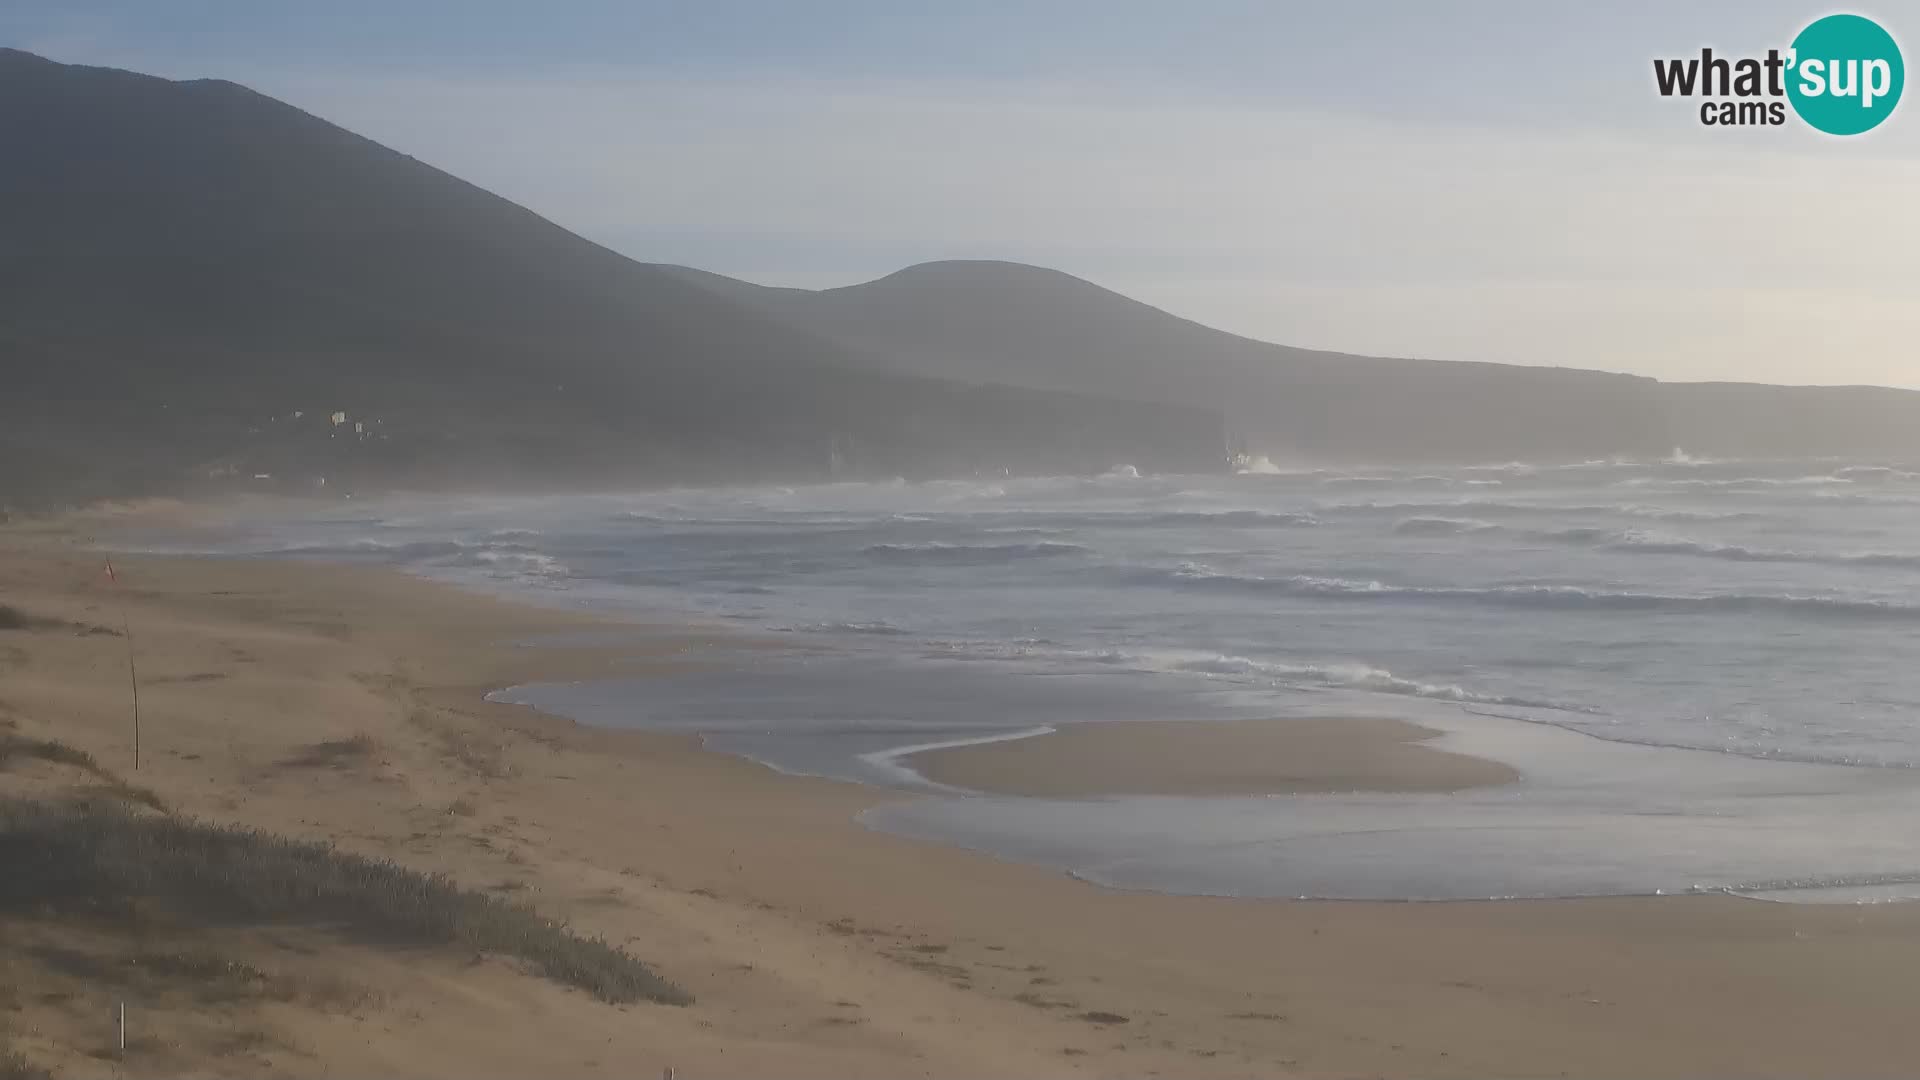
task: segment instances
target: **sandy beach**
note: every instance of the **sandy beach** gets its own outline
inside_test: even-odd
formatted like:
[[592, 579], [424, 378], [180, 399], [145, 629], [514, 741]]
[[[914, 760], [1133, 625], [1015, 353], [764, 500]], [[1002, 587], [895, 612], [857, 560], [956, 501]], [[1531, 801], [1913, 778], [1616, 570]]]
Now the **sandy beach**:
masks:
[[[218, 944], [254, 965], [337, 982], [330, 996], [202, 1008], [181, 999], [134, 1003], [149, 1071], [211, 1075], [632, 1076], [952, 1077], [1005, 1076], [1677, 1076], [1909, 1075], [1920, 1047], [1907, 1004], [1920, 989], [1920, 911], [1911, 905], [1801, 906], [1712, 897], [1414, 904], [1258, 902], [1111, 892], [1044, 870], [867, 831], [853, 816], [898, 793], [785, 775], [701, 748], [697, 738], [600, 731], [482, 697], [512, 683], [671, 671], [712, 663], [713, 633], [667, 619], [591, 647], [527, 647], [529, 639], [610, 625], [595, 616], [517, 605], [380, 570], [276, 561], [115, 557], [116, 585], [89, 544], [115, 521], [95, 516], [0, 529], [0, 600], [34, 621], [0, 633], [0, 729], [75, 746], [185, 815], [323, 841], [513, 895], [629, 951], [696, 996], [692, 1006], [606, 1005], [491, 957], [339, 940], [325, 927], [232, 927]], [[1102, 726], [913, 758], [933, 778], [983, 790], [1041, 794], [1455, 789], [1512, 780], [1511, 770], [1422, 744], [1423, 730], [1390, 722]], [[122, 1065], [102, 1057], [112, 1005], [48, 958], [114, 945], [97, 926], [55, 913], [0, 911], [0, 1025], [18, 1051], [62, 1076], [119, 1075]], [[82, 781], [53, 764], [31, 762], [0, 768], [0, 794], [50, 798]], [[134, 637], [142, 685], [142, 764], [132, 771], [121, 603]], [[316, 756], [321, 744], [356, 746], [354, 755]]]

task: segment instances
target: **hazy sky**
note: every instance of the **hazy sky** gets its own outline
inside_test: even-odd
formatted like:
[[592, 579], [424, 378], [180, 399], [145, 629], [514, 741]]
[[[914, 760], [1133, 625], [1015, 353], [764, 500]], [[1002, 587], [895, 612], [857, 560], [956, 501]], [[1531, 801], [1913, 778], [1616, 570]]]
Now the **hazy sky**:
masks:
[[[482, 185], [638, 259], [685, 263], [769, 284], [848, 284], [931, 258], [1004, 258], [1055, 266], [1199, 321], [1267, 340], [1360, 352], [1587, 366], [1676, 378], [1920, 384], [1920, 90], [1871, 135], [1833, 140], [1799, 126], [1724, 131], [1700, 126], [1694, 106], [1653, 92], [1651, 59], [1699, 53], [1760, 54], [1830, 8], [1772, 1], [1706, 4], [1437, 3], [848, 2], [566, 2], [93, 3], [11, 0], [0, 11], [0, 42], [68, 61], [241, 81]], [[1920, 3], [1860, 6], [1905, 43], [1920, 42]]]

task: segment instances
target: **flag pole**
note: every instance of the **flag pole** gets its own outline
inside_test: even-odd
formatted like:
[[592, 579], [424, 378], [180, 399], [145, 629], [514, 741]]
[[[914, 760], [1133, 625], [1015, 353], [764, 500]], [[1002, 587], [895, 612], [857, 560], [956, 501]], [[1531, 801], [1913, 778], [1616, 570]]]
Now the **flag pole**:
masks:
[[[132, 697], [133, 768], [137, 772], [140, 762], [140, 707], [134, 644], [130, 628], [130, 624], [124, 602], [116, 587], [115, 594], [123, 624], [123, 636], [126, 643], [127, 659]], [[105, 561], [108, 580], [117, 586], [117, 577], [108, 556]]]

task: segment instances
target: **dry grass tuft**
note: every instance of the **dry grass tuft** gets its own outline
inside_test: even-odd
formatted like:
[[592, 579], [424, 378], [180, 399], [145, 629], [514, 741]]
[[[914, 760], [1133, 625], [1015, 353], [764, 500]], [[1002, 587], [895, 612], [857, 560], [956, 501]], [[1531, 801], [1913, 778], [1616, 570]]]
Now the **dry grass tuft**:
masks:
[[66, 622], [56, 619], [33, 615], [7, 604], [0, 604], [0, 631], [25, 631], [46, 630], [66, 627], [83, 636], [100, 635], [120, 636], [120, 632], [111, 628], [76, 622]]
[[373, 759], [380, 749], [378, 741], [371, 734], [361, 733], [347, 738], [320, 742], [308, 747], [283, 762], [286, 767], [343, 769], [363, 764]]
[[53, 1080], [52, 1073], [31, 1064], [24, 1056], [17, 1052], [0, 1050], [0, 1080]]
[[504, 779], [512, 776], [513, 771], [505, 756], [506, 744], [477, 737], [438, 717], [429, 708], [417, 707], [408, 714], [409, 723], [434, 738], [447, 756], [477, 776], [488, 779]]
[[35, 739], [14, 734], [10, 731], [0, 731], [0, 769], [4, 769], [17, 760], [37, 759], [82, 770], [98, 779], [101, 783], [83, 792], [88, 796], [101, 797], [139, 804], [163, 813], [168, 809], [163, 801], [154, 791], [130, 784], [103, 766], [90, 753], [53, 740]]
[[112, 803], [0, 801], [0, 908], [122, 910], [151, 902], [192, 920], [316, 921], [391, 940], [454, 944], [516, 958], [541, 974], [616, 1004], [645, 1000], [683, 1005], [692, 999], [635, 958], [600, 939], [581, 937], [525, 905], [461, 888], [445, 877], [261, 832], [134, 813]]
[[90, 753], [56, 741], [36, 739], [10, 734], [0, 738], [0, 768], [4, 768], [15, 759], [36, 759], [76, 767], [96, 775], [102, 774], [105, 770]]

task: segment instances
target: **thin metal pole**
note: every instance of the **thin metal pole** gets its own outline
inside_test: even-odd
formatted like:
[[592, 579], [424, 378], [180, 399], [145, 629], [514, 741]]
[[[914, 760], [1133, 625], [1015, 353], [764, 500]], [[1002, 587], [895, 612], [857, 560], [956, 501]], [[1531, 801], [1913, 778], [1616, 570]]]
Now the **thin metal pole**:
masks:
[[126, 643], [127, 658], [132, 697], [133, 765], [134, 772], [139, 769], [141, 744], [140, 733], [140, 707], [134, 644], [124, 600], [117, 588], [117, 576], [108, 557], [105, 564], [109, 580], [115, 584], [115, 597], [123, 621], [123, 637]]
[[127, 643], [128, 664], [132, 696], [133, 758], [133, 770], [139, 771], [141, 751], [139, 694], [133, 641], [124, 606], [122, 603], [123, 630]]

